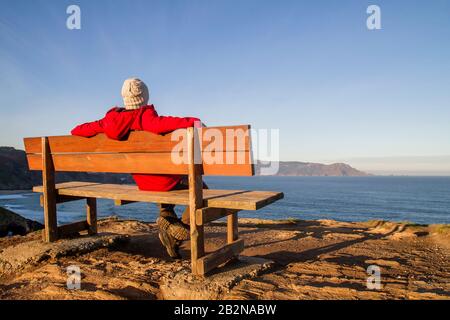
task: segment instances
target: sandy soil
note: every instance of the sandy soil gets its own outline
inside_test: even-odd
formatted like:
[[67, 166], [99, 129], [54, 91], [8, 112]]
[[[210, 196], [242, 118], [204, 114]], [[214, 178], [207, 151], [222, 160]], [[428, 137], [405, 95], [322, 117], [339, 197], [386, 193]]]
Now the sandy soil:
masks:
[[[450, 230], [449, 226], [434, 225], [426, 226], [375, 221], [358, 223], [348, 223], [325, 220], [317, 221], [274, 221], [250, 219], [240, 219], [240, 235], [246, 241], [243, 255], [266, 258], [275, 261], [275, 267], [259, 276], [241, 281], [221, 297], [225, 299], [450, 299]], [[174, 261], [168, 258], [159, 242], [155, 225], [134, 221], [108, 219], [99, 222], [99, 231], [103, 234], [127, 234], [129, 241], [95, 249], [91, 252], [47, 257], [25, 264], [21, 269], [11, 273], [0, 272], [0, 299], [157, 299], [161, 297], [159, 287], [163, 278], [189, 267], [189, 242], [184, 243], [182, 253], [184, 260]], [[27, 235], [0, 239], [0, 251], [13, 250], [19, 243], [22, 252], [40, 239], [40, 232]], [[225, 242], [225, 226], [219, 223], [206, 226], [206, 251], [214, 250]], [[68, 290], [66, 285], [67, 277], [66, 268], [71, 265], [78, 265], [82, 271], [82, 281], [81, 290]], [[368, 289], [366, 284], [368, 276], [367, 269], [369, 265], [379, 265], [381, 273], [381, 289]]]

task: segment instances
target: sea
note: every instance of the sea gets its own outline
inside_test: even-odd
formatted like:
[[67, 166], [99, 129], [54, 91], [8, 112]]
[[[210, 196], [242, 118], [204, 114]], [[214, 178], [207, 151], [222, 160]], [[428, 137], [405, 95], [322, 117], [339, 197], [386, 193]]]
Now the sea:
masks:
[[[271, 176], [256, 176], [252, 177], [204, 177], [210, 188], [244, 190], [263, 190], [282, 191], [285, 198], [257, 211], [242, 211], [239, 216], [250, 218], [279, 219], [299, 219], [306, 220], [329, 219], [341, 221], [359, 221], [376, 220], [405, 221], [421, 224], [450, 224], [450, 177], [377, 176], [363, 177], [293, 177]], [[30, 191], [0, 191], [0, 205], [32, 220], [43, 222], [43, 211], [39, 204], [39, 195]], [[157, 205], [146, 203], [134, 203], [119, 207], [114, 205], [113, 201], [100, 199], [98, 203], [98, 217], [115, 216], [146, 221], [155, 221], [158, 213]], [[85, 217], [85, 201], [75, 201], [58, 205], [58, 223], [67, 223], [80, 220]], [[181, 213], [183, 208], [177, 206], [177, 212]]]

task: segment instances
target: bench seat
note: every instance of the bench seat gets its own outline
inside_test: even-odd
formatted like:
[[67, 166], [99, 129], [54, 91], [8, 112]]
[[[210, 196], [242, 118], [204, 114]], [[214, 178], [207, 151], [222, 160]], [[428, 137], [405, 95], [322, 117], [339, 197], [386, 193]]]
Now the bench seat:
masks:
[[[74, 181], [64, 183], [56, 184], [57, 195], [85, 198], [99, 198], [135, 202], [143, 202], [162, 203], [180, 205], [189, 205], [189, 190], [177, 190], [165, 192], [141, 191], [134, 185], [124, 185]], [[203, 189], [203, 196], [204, 206], [212, 208], [220, 208], [240, 210], [257, 210], [284, 197], [282, 192], [262, 191], [230, 190], [225, 190]], [[43, 186], [37, 186], [33, 188], [33, 192], [43, 192]]]

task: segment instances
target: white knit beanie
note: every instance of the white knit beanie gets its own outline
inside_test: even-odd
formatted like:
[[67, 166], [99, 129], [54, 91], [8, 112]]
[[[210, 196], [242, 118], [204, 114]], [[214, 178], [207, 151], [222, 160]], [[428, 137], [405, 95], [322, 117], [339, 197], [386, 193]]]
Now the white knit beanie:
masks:
[[125, 108], [131, 110], [135, 109], [139, 109], [140, 107], [148, 104], [149, 96], [149, 92], [147, 87], [144, 82], [137, 78], [130, 78], [124, 81], [121, 93], [123, 98]]

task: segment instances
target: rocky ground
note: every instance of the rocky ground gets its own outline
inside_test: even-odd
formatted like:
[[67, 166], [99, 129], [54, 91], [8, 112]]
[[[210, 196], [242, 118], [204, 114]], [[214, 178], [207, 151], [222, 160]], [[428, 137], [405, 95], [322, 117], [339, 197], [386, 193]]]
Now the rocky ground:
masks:
[[[275, 262], [260, 272], [254, 272], [229, 284], [226, 290], [219, 290], [210, 298], [233, 299], [450, 299], [450, 265], [449, 261], [450, 239], [450, 227], [440, 225], [424, 226], [376, 221], [357, 223], [348, 223], [325, 220], [317, 221], [274, 221], [250, 219], [240, 219], [240, 235], [246, 241], [243, 256], [263, 258]], [[178, 274], [189, 274], [189, 242], [184, 243], [182, 253], [184, 260], [174, 262], [166, 254], [159, 242], [156, 225], [135, 221], [128, 221], [111, 218], [99, 222], [100, 235], [95, 237], [84, 236], [76, 239], [61, 240], [54, 244], [42, 244], [40, 232], [0, 239], [0, 299], [167, 299], [167, 282]], [[226, 227], [220, 223], [206, 226], [206, 251], [214, 250], [224, 243]], [[67, 290], [67, 267], [72, 265], [78, 266], [82, 273], [81, 290]], [[367, 268], [371, 265], [379, 266], [381, 273], [381, 289], [367, 289]], [[185, 298], [192, 298], [187, 292]], [[226, 268], [234, 268], [232, 263]]]
[[0, 237], [4, 237], [10, 235], [25, 235], [30, 232], [38, 230], [43, 229], [44, 226], [38, 222], [27, 219], [7, 209], [0, 207]]

